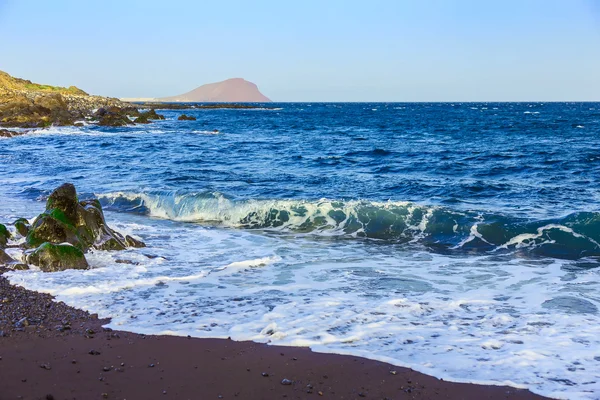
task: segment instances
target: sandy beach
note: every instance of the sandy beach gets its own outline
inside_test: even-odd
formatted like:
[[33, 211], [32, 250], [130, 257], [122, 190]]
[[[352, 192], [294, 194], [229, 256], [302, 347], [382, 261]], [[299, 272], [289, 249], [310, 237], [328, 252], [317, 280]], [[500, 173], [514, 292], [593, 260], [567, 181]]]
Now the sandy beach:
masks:
[[101, 328], [108, 321], [54, 301], [51, 296], [10, 285], [5, 277], [0, 277], [0, 399], [232, 399], [302, 399], [313, 398], [348, 399], [370, 398], [377, 399], [542, 399], [530, 392], [507, 387], [450, 383], [407, 369], [356, 357], [315, 353], [306, 348], [281, 347], [255, 343], [213, 339], [202, 339], [168, 336], [147, 336]]

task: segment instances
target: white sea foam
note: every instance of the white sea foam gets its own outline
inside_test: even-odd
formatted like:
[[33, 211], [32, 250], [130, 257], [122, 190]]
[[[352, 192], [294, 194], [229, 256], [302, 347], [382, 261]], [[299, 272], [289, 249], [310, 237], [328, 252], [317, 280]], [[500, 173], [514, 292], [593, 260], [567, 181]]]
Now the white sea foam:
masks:
[[[599, 300], [592, 295], [600, 289], [600, 273], [596, 269], [575, 274], [569, 271], [569, 261], [539, 261], [498, 256], [446, 256], [433, 254], [417, 247], [375, 246], [355, 241], [316, 241], [282, 235], [266, 235], [237, 230], [215, 228], [127, 214], [108, 214], [109, 223], [122, 232], [142, 237], [149, 247], [121, 252], [94, 251], [87, 256], [93, 268], [87, 271], [67, 271], [49, 274], [35, 271], [16, 271], [9, 274], [11, 282], [55, 295], [60, 300], [113, 319], [109, 327], [150, 334], [167, 334], [252, 340], [278, 345], [308, 346], [318, 351], [362, 356], [416, 369], [448, 380], [512, 385], [529, 388], [538, 393], [561, 398], [596, 398], [600, 390], [600, 331]], [[578, 303], [578, 307], [564, 307], [563, 301]]]
[[197, 134], [214, 135], [218, 135], [222, 133], [223, 132], [218, 131], [198, 130], [192, 130], [191, 133]]

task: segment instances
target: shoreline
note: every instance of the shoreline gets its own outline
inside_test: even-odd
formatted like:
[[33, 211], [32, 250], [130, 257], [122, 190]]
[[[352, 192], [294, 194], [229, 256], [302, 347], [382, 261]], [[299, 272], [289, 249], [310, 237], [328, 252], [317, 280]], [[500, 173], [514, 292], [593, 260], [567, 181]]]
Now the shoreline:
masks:
[[238, 342], [226, 339], [207, 339], [172, 336], [150, 336], [103, 328], [109, 321], [54, 300], [53, 296], [32, 291], [10, 284], [2, 274], [8, 270], [0, 268], [0, 392], [0, 399], [72, 399], [139, 399], [209, 399], [213, 398], [268, 399], [282, 398], [289, 399], [319, 398], [346, 399], [370, 398], [379, 399], [545, 399], [526, 390], [505, 386], [492, 386], [444, 381], [406, 368], [353, 356], [313, 352], [310, 348], [274, 346], [252, 342]]

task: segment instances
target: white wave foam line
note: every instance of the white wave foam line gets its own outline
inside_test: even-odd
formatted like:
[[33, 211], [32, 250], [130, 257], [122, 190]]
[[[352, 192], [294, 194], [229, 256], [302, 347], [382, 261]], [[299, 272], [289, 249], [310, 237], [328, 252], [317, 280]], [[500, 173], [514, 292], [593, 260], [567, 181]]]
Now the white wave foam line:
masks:
[[537, 233], [527, 233], [518, 235], [510, 239], [509, 241], [498, 247], [498, 249], [505, 249], [515, 244], [516, 248], [522, 248], [534, 246], [536, 245], [535, 240], [540, 238], [544, 235], [546, 231], [554, 229], [559, 230], [563, 232], [568, 233], [577, 238], [581, 238], [587, 240], [592, 243], [597, 247], [600, 248], [600, 244], [591, 238], [576, 232], [572, 229], [558, 224], [548, 224], [537, 229]]
[[478, 226], [480, 222], [471, 226], [469, 236], [464, 239], [459, 243], [455, 246], [451, 248], [454, 249], [458, 249], [462, 247], [466, 244], [476, 239], [477, 238], [481, 240], [486, 243], [491, 245], [491, 243], [484, 238], [478, 230]]
[[194, 130], [190, 132], [196, 134], [213, 135], [218, 135], [223, 133], [219, 131], [218, 131], [196, 130]]
[[[600, 270], [591, 270], [575, 275], [566, 268], [569, 262], [556, 260], [540, 262], [503, 256], [452, 257], [423, 252], [407, 251], [353, 241], [335, 243], [250, 234], [244, 231], [209, 228], [122, 213], [120, 217], [138, 223], [133, 231], [147, 241], [148, 249], [123, 252], [94, 252], [89, 259], [96, 269], [48, 274], [25, 271], [10, 272], [9, 279], [30, 289], [57, 293], [57, 300], [113, 319], [109, 327], [147, 334], [171, 334], [251, 340], [277, 345], [309, 346], [317, 351], [356, 355], [413, 368], [448, 380], [511, 385], [530, 388], [537, 393], [557, 398], [594, 399], [600, 391], [600, 315], [588, 310], [600, 304], [592, 295], [600, 290]], [[569, 310], [556, 305], [556, 298], [577, 299], [585, 308]], [[141, 264], [116, 264], [114, 259], [123, 257]], [[141, 252], [152, 250], [158, 257], [148, 260]], [[109, 292], [114, 284], [122, 286], [122, 290]], [[88, 286], [103, 290], [85, 290]]]
[[[315, 222], [315, 218], [323, 219], [324, 223], [314, 227], [314, 231], [320, 234], [332, 236], [346, 234], [345, 229], [352, 219], [359, 223], [358, 209], [362, 207], [372, 207], [388, 210], [403, 207], [407, 209], [407, 215], [403, 218], [408, 222], [415, 211], [423, 208], [408, 202], [372, 202], [366, 203], [356, 200], [342, 203], [323, 199], [315, 202], [291, 200], [274, 200], [268, 201], [250, 200], [242, 202], [234, 202], [217, 193], [212, 193], [210, 197], [199, 197], [191, 195], [171, 195], [163, 196], [141, 193], [115, 192], [117, 193], [100, 194], [96, 196], [112, 201], [123, 198], [131, 202], [138, 202], [149, 210], [151, 216], [170, 220], [188, 222], [215, 222], [231, 227], [254, 226], [272, 230], [284, 230], [290, 228], [299, 228]], [[428, 221], [436, 207], [430, 207], [417, 225], [409, 225], [406, 229], [424, 232]], [[277, 223], [272, 226], [263, 226], [268, 221], [273, 219], [273, 210], [279, 212], [276, 216]], [[364, 232], [364, 227], [371, 221], [367, 218], [367, 222], [362, 222], [362, 227], [353, 232], [355, 236]], [[331, 215], [337, 215], [341, 210], [346, 218], [340, 221], [335, 220]], [[283, 220], [282, 212], [286, 214], [287, 221]]]

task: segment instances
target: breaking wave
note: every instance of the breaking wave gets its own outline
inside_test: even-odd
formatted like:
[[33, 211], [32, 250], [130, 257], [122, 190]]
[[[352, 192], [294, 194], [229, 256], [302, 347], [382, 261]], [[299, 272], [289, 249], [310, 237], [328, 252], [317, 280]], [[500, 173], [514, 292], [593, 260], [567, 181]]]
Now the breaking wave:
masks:
[[220, 193], [208, 192], [192, 193], [155, 191], [142, 193], [119, 192], [97, 195], [105, 209], [121, 212], [133, 212], [171, 220], [211, 224], [234, 228], [272, 230], [299, 234], [384, 240], [399, 243], [419, 243], [439, 252], [489, 252], [516, 251], [557, 258], [576, 259], [587, 257], [600, 257], [600, 212], [577, 212], [561, 218], [541, 220], [530, 220], [497, 214], [455, 211], [444, 207], [425, 206], [407, 202], [339, 201], [324, 199], [316, 201], [292, 200], [232, 200]]

